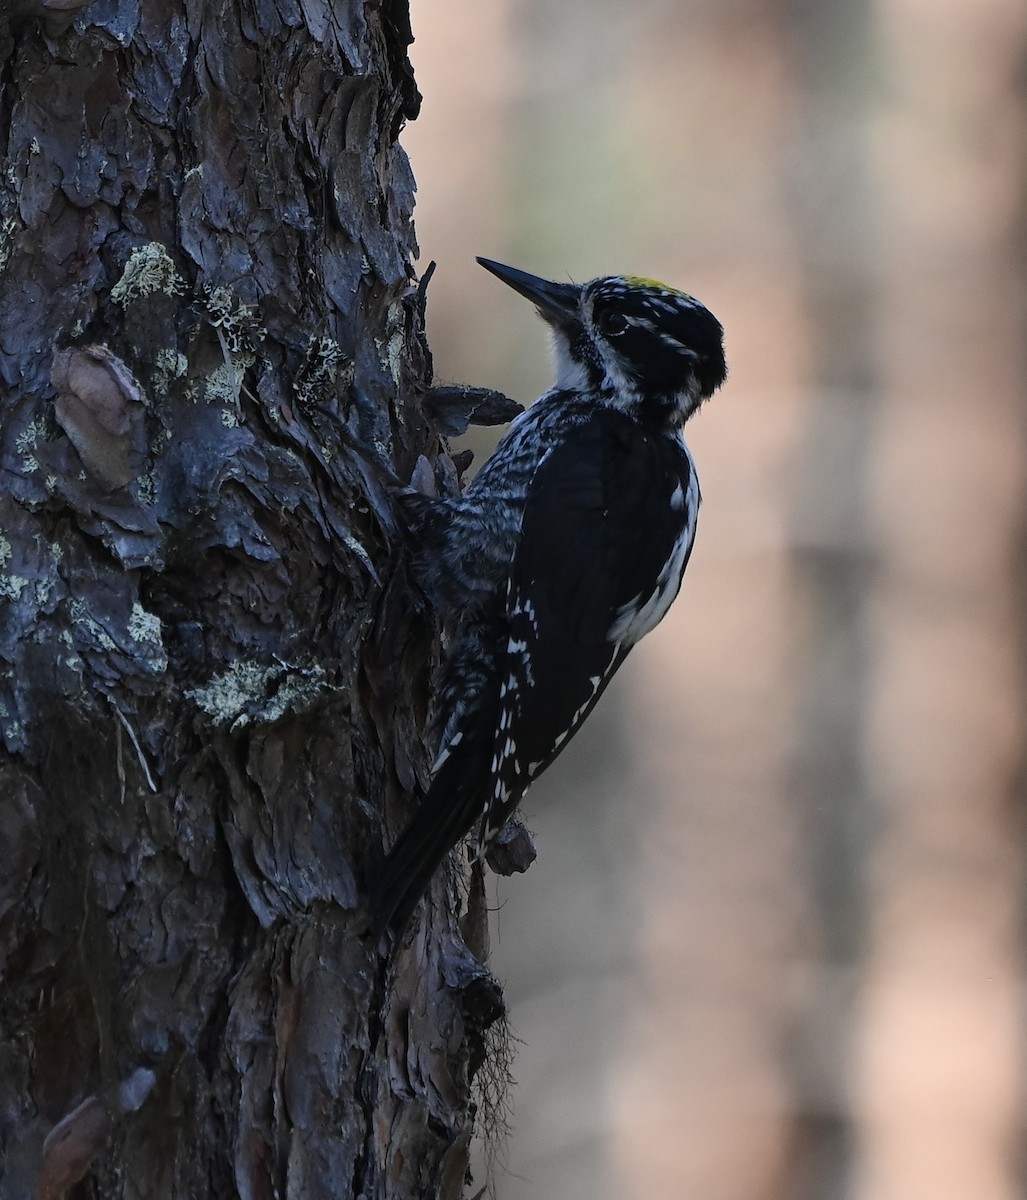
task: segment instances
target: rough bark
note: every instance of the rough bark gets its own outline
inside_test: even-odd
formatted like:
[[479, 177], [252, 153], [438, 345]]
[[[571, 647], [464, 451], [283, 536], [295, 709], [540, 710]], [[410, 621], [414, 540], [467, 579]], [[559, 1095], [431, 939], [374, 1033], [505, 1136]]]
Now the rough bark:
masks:
[[420, 405], [431, 371], [411, 264], [413, 180], [396, 136], [419, 102], [406, 52], [411, 34], [404, 0], [236, 0], [212, 6], [196, 0], [40, 0], [0, 11], [0, 420], [0, 1193], [2, 1197], [459, 1196], [474, 1113], [470, 1079], [501, 998], [480, 963], [481, 914], [464, 931], [479, 953], [469, 952], [446, 914], [388, 963], [361, 935], [363, 886], [426, 771], [421, 742], [436, 626], [409, 590], [388, 488], [439, 442]]

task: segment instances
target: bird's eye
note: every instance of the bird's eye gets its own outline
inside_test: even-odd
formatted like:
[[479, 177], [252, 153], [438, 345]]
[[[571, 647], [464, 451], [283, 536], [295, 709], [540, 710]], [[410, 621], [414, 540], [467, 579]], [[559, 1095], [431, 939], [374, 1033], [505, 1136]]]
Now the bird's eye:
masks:
[[624, 333], [627, 329], [629, 323], [622, 313], [616, 310], [607, 310], [601, 314], [598, 320], [598, 325], [601, 332], [608, 337], [615, 337]]

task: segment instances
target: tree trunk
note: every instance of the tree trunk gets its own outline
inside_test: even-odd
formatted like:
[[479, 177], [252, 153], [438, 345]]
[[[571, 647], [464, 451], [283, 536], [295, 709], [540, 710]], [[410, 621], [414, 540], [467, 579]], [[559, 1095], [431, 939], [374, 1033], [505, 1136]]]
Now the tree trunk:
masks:
[[411, 39], [405, 0], [257, 0], [208, 5], [196, 0], [33, 0], [0, 17], [0, 133], [7, 151], [0, 183], [0, 855], [0, 1194], [4, 1197], [455, 1197], [463, 1191], [472, 1123], [471, 1078], [502, 1000], [484, 969], [481, 913], [457, 936], [450, 905], [389, 963], [362, 935], [365, 883], [426, 775], [421, 740], [437, 629], [409, 589], [387, 487], [440, 445], [420, 406], [430, 375], [421, 296], [411, 283], [413, 180], [396, 136], [419, 102], [405, 48]]

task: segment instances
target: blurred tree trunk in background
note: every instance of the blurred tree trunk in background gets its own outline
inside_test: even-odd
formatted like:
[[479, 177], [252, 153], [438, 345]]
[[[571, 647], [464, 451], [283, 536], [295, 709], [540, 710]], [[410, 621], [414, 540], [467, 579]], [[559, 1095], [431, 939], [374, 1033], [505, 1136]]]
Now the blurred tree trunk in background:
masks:
[[59, 1197], [88, 1171], [92, 1197], [457, 1196], [463, 1188], [472, 1118], [470, 1076], [499, 1001], [483, 969], [453, 934], [422, 934], [385, 975], [385, 962], [361, 938], [360, 896], [389, 824], [400, 822], [424, 764], [420, 741], [435, 628], [415, 611], [397, 562], [387, 483], [436, 444], [415, 403], [430, 377], [420, 298], [411, 285], [413, 179], [395, 137], [420, 102], [406, 55], [411, 33], [403, 0], [249, 4], [104, 0], [95, 4], [20, 3], [0, 23], [0, 120], [6, 160], [0, 184], [0, 662], [0, 979], [0, 1191], [6, 1200]]
[[[1013, 1200], [1023, 1196], [1023, 638], [1022, 578], [1024, 481], [1023, 222], [1027, 8], [1010, 0], [834, 2], [611, 0], [504, 0], [493, 6], [435, 5], [418, 67], [433, 104], [407, 137], [420, 180], [419, 235], [448, 264], [476, 221], [494, 256], [572, 279], [624, 269], [671, 280], [704, 299], [726, 325], [730, 383], [688, 428], [705, 494], [697, 545], [679, 602], [631, 658], [579, 740], [526, 799], [543, 850], [528, 882], [501, 886], [501, 963], [518, 1023], [518, 1123], [503, 1200], [601, 1200], [640, 1195], [759, 1200]], [[533, 316], [468, 302], [472, 265], [433, 284], [432, 340], [441, 374], [495, 380], [513, 395], [533, 394], [550, 379]], [[468, 213], [460, 195], [502, 197]]]
[[803, 827], [803, 877], [808, 883], [811, 938], [818, 955], [819, 984], [806, 995], [791, 1036], [796, 1053], [790, 1066], [795, 1097], [789, 1177], [781, 1193], [797, 1200], [829, 1200], [847, 1195], [856, 1145], [852, 1111], [844, 1094], [851, 1050], [847, 1032], [854, 1015], [850, 978], [867, 952], [865, 941], [869, 913], [866, 873], [875, 833], [865, 753], [870, 661], [866, 650], [874, 579], [867, 511], [879, 395], [875, 310], [878, 266], [874, 242], [874, 178], [866, 127], [876, 97], [866, 78], [882, 71], [872, 30], [873, 13], [866, 3], [821, 5], [804, 0], [780, 0], [781, 21], [793, 55], [797, 135], [804, 162], [817, 164], [791, 183], [798, 269], [806, 303], [814, 395], [796, 458], [798, 487], [792, 517], [794, 602], [808, 620], [792, 651], [798, 736], [793, 752], [792, 789]]

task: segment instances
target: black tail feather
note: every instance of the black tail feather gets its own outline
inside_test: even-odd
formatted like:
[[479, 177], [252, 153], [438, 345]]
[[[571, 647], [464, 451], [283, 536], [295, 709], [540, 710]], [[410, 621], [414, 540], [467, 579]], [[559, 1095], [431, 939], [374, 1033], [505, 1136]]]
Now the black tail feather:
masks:
[[390, 851], [370, 889], [371, 928], [376, 940], [390, 927], [398, 939], [443, 860], [482, 817], [490, 794], [489, 764], [492, 758], [498, 712], [499, 685], [493, 671], [476, 696], [474, 718], [458, 735], [451, 738], [426, 795]]
[[389, 927], [399, 938], [438, 868], [456, 844], [470, 831], [481, 810], [481, 798], [457, 785], [455, 789], [444, 767], [434, 781], [428, 793], [389, 853], [370, 890], [370, 909], [372, 917], [372, 933], [376, 941]]

